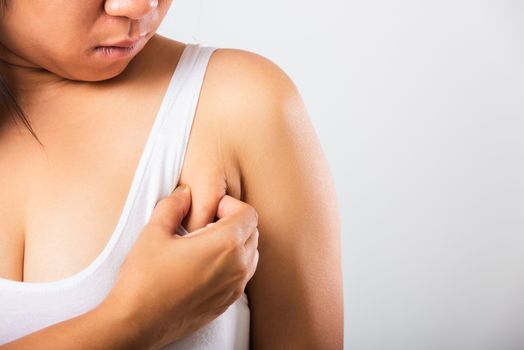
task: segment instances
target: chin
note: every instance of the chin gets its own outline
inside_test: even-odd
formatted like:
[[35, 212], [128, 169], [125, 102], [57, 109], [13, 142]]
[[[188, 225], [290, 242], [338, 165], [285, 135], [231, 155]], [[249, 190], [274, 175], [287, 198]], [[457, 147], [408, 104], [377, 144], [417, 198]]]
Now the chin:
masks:
[[120, 62], [107, 66], [94, 65], [90, 67], [83, 67], [81, 74], [77, 69], [74, 74], [69, 74], [66, 78], [71, 80], [80, 81], [93, 82], [109, 80], [118, 76], [125, 71], [129, 63], [130, 62]]

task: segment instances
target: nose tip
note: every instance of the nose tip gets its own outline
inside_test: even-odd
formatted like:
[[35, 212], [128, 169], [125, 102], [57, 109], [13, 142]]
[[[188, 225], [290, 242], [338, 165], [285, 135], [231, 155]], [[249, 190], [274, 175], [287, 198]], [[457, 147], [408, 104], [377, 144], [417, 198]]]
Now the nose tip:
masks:
[[142, 18], [146, 16], [158, 7], [158, 0], [107, 0], [105, 3], [105, 12], [110, 15], [115, 16], [127, 17], [133, 19], [138, 19]]

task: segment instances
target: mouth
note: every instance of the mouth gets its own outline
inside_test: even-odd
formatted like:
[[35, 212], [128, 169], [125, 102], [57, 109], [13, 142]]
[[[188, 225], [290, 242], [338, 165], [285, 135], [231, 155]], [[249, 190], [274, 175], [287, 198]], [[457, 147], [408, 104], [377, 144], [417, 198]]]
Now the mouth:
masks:
[[146, 36], [142, 36], [137, 39], [133, 41], [131, 40], [125, 40], [109, 44], [105, 44], [95, 47], [95, 52], [103, 57], [110, 58], [125, 58], [134, 54], [138, 52], [142, 47], [145, 41]]

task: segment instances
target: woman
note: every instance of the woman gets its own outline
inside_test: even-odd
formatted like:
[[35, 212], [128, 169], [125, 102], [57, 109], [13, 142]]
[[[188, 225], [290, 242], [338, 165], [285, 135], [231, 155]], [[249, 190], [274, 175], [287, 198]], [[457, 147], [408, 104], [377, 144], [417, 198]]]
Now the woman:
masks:
[[[9, 242], [0, 252], [6, 261], [0, 272], [5, 279], [35, 283], [31, 289], [15, 284], [14, 292], [38, 293], [38, 287], [50, 291], [59, 285], [61, 296], [53, 301], [68, 300], [67, 307], [75, 308], [74, 295], [91, 290], [82, 300], [87, 300], [75, 313], [94, 307], [109, 291], [114, 274], [97, 269], [107, 263], [107, 269], [120, 259], [135, 240], [125, 234], [123, 216], [130, 219], [133, 235], [151, 214], [153, 201], [168, 194], [167, 188], [179, 182], [191, 185], [191, 207], [182, 224], [191, 233], [214, 221], [220, 200], [227, 194], [254, 207], [258, 213], [260, 259], [255, 273], [246, 286], [246, 297], [238, 299], [224, 314], [178, 343], [189, 348], [208, 336], [226, 348], [223, 338], [238, 339], [238, 334], [247, 331], [252, 348], [342, 348], [342, 288], [339, 243], [339, 226], [335, 192], [329, 169], [297, 89], [285, 73], [269, 60], [244, 50], [202, 48], [161, 37], [155, 33], [171, 2], [142, 0], [111, 0], [103, 1], [57, 0], [49, 1], [19, 0], [7, 2], [0, 26], [1, 70], [44, 147], [19, 129], [4, 123], [0, 140], [3, 170], [2, 241]], [[104, 277], [102, 293], [87, 282]], [[150, 181], [139, 182], [137, 174], [148, 173]], [[50, 309], [41, 312], [47, 318]]]

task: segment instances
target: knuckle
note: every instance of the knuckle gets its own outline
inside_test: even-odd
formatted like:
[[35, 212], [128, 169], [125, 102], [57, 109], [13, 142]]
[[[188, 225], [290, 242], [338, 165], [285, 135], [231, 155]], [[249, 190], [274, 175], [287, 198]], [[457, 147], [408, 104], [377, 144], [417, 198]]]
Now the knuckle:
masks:
[[249, 264], [247, 255], [244, 249], [235, 249], [229, 252], [229, 256], [232, 270], [231, 271], [233, 280], [237, 283], [240, 281], [242, 281], [249, 272]]
[[234, 253], [238, 248], [237, 240], [236, 240], [234, 235], [230, 234], [225, 234], [222, 240], [224, 246], [224, 250], [230, 253]]
[[260, 257], [258, 249], [255, 252], [255, 256], [253, 264], [253, 269], [256, 270], [258, 265], [259, 259]]
[[234, 250], [238, 250], [243, 245], [241, 229], [239, 227], [235, 226], [234, 226], [227, 236], [227, 244], [230, 249]]
[[246, 210], [248, 217], [249, 215], [250, 220], [256, 224], [258, 223], [258, 213], [254, 207], [249, 205], [247, 205]]
[[243, 278], [248, 275], [250, 271], [250, 267], [248, 262], [247, 262], [245, 258], [244, 260], [240, 265], [239, 267], [239, 271], [241, 275], [242, 279]]

